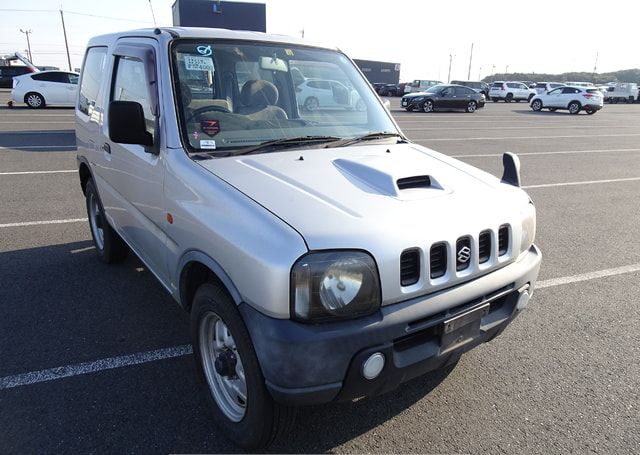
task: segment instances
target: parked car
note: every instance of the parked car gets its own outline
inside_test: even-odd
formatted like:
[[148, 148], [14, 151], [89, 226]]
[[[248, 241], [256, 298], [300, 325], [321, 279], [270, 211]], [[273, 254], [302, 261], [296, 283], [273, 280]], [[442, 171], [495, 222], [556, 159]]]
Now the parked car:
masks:
[[378, 91], [379, 95], [382, 96], [398, 96], [404, 92], [400, 92], [400, 88], [398, 84], [384, 84]]
[[11, 93], [11, 97], [14, 103], [24, 103], [31, 108], [43, 108], [49, 105], [70, 106], [74, 106], [77, 92], [79, 74], [70, 72], [58, 71], [43, 71], [36, 73], [30, 73], [15, 77]]
[[464, 109], [467, 112], [473, 113], [479, 108], [485, 107], [485, 98], [483, 94], [477, 92], [471, 88], [458, 85], [436, 85], [424, 92], [404, 95], [401, 101], [401, 106], [408, 111], [420, 110], [427, 113], [439, 110]]
[[32, 72], [29, 68], [25, 66], [0, 66], [0, 88], [13, 88], [13, 79], [14, 77], [23, 75]]
[[638, 85], [634, 83], [617, 83], [614, 85], [609, 87], [607, 91], [605, 96], [605, 100], [613, 104], [620, 102], [630, 103], [634, 103], [638, 98], [639, 92]]
[[373, 83], [372, 85], [374, 89], [378, 94], [380, 90], [380, 89], [387, 84], [383, 83]]
[[404, 93], [413, 93], [420, 92], [424, 91], [432, 86], [442, 84], [442, 81], [432, 80], [414, 80], [413, 82], [405, 84]]
[[564, 86], [565, 84], [557, 82], [537, 82], [534, 87], [537, 94], [542, 94], [552, 90], [556, 88]]
[[[246, 449], [257, 449], [289, 430], [295, 406], [351, 400], [392, 390], [407, 380], [455, 363], [464, 352], [501, 334], [529, 303], [538, 275], [542, 256], [535, 244], [536, 208], [520, 184], [519, 162], [513, 154], [503, 155], [503, 179], [407, 140], [357, 67], [340, 50], [313, 46], [299, 38], [217, 29], [176, 27], [123, 32], [90, 38], [84, 60], [75, 117], [79, 182], [86, 201], [88, 223], [98, 259], [112, 265], [133, 251], [179, 304], [190, 313], [191, 337], [197, 375], [205, 386], [214, 417], [223, 434]], [[320, 68], [354, 88], [366, 106], [366, 112], [327, 111], [317, 116], [300, 109], [290, 67]], [[201, 78], [185, 77], [184, 72], [204, 73], [216, 87], [208, 99], [191, 97], [190, 83]], [[239, 71], [252, 73], [238, 90]]]
[[479, 93], [483, 93], [488, 100], [489, 97], [489, 89], [490, 87], [488, 83], [481, 81], [465, 81], [453, 80], [450, 84], [466, 86], [471, 88]]
[[600, 110], [603, 106], [603, 97], [601, 93], [597, 88], [564, 86], [566, 87], [560, 87], [548, 92], [534, 96], [530, 102], [531, 109], [535, 111], [539, 111], [543, 109], [547, 109], [552, 112], [558, 109], [566, 109], [572, 114], [577, 114], [582, 110], [591, 115]]
[[521, 82], [509, 81], [494, 81], [490, 87], [489, 96], [493, 102], [497, 102], [503, 100], [508, 103], [512, 101], [519, 102], [523, 100], [529, 100], [536, 94], [536, 90], [528, 87], [528, 86]]
[[319, 109], [342, 108], [360, 110], [364, 110], [365, 106], [357, 91], [346, 86], [340, 82], [331, 80], [315, 79], [310, 78], [299, 84], [296, 90], [298, 94], [297, 98], [300, 106], [307, 111], [314, 111]]

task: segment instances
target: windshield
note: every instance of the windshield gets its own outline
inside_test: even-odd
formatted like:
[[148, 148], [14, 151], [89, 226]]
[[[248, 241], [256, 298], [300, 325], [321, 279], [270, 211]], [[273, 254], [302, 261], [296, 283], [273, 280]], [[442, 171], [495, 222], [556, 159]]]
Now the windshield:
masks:
[[349, 59], [339, 52], [315, 48], [263, 43], [198, 40], [177, 40], [172, 48], [174, 84], [183, 138], [192, 151], [221, 152], [283, 139], [312, 137], [316, 142], [320, 136], [336, 140], [361, 137], [373, 133], [385, 132], [398, 133], [388, 113]]
[[434, 93], [446, 87], [443, 85], [435, 85], [431, 87], [428, 89], [424, 91], [427, 93]]

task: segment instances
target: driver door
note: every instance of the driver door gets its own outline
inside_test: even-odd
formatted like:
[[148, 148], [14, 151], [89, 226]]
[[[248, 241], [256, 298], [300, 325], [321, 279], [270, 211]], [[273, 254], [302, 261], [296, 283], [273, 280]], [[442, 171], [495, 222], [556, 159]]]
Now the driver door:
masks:
[[544, 97], [543, 103], [545, 107], [561, 107], [562, 101], [562, 88], [557, 88], [547, 93]]
[[433, 107], [440, 108], [455, 108], [457, 100], [454, 87], [448, 87], [443, 89], [438, 98], [435, 102], [435, 106]]
[[167, 277], [166, 261], [165, 206], [163, 191], [164, 171], [158, 121], [160, 103], [157, 80], [156, 57], [158, 51], [153, 40], [141, 38], [130, 38], [118, 42], [114, 54], [109, 97], [108, 101], [133, 101], [139, 103], [143, 109], [147, 131], [153, 135], [153, 145], [122, 144], [111, 141], [107, 133], [102, 149], [107, 162], [108, 179], [115, 207], [110, 211], [123, 236], [133, 247], [146, 264], [165, 282]]

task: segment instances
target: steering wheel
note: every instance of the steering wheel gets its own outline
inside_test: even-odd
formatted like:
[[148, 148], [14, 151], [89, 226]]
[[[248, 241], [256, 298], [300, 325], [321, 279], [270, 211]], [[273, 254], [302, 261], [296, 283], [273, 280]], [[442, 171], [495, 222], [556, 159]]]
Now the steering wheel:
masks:
[[223, 107], [215, 105], [211, 105], [207, 106], [204, 106], [193, 110], [186, 120], [188, 122], [192, 120], [192, 119], [205, 113], [206, 112], [213, 111], [226, 113], [230, 113], [231, 112], [227, 109]]

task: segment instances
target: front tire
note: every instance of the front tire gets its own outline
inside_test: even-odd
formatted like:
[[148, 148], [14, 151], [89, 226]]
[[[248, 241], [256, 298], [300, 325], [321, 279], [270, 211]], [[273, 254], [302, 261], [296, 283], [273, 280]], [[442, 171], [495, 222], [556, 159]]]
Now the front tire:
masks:
[[428, 113], [429, 113], [433, 112], [434, 108], [434, 105], [432, 100], [426, 100], [423, 104], [422, 108], [423, 112]]
[[570, 114], [575, 115], [579, 113], [581, 109], [581, 107], [580, 103], [576, 101], [571, 101], [573, 102], [569, 103], [568, 108]]
[[99, 259], [105, 263], [112, 264], [122, 262], [128, 255], [128, 247], [118, 234], [113, 229], [109, 224], [105, 216], [104, 209], [99, 197], [95, 186], [91, 178], [87, 183], [85, 188], [86, 204], [87, 211], [90, 228], [95, 248]]
[[536, 99], [531, 103], [531, 107], [533, 111], [539, 112], [542, 109], [543, 105], [541, 100], [540, 99]]
[[25, 102], [29, 108], [36, 109], [44, 108], [46, 105], [44, 97], [40, 94], [35, 92], [31, 92], [25, 95]]
[[209, 282], [200, 286], [196, 292], [193, 302], [191, 314], [191, 335], [198, 376], [208, 389], [208, 396], [211, 401], [214, 419], [225, 436], [244, 449], [251, 450], [267, 447], [279, 436], [290, 429], [294, 419], [294, 410], [275, 403], [265, 385], [265, 381], [248, 331], [235, 304], [222, 288]]
[[307, 98], [306, 98], [303, 105], [304, 109], [311, 112], [319, 109], [319, 102], [317, 98], [312, 96]]

